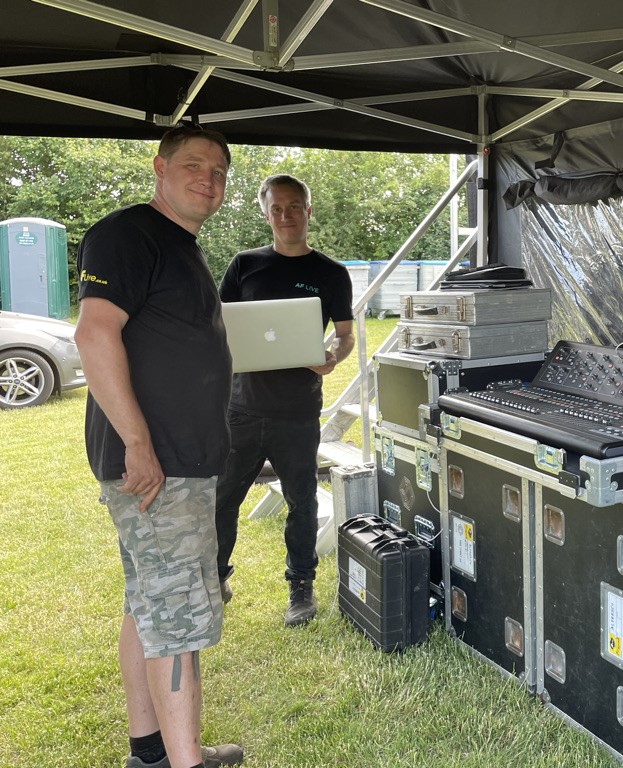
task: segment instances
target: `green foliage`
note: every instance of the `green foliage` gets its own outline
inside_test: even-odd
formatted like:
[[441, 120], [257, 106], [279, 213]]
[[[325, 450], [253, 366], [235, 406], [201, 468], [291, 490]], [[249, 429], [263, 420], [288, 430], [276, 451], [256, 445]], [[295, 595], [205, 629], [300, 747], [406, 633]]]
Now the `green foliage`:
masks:
[[[235, 252], [270, 242], [270, 233], [255, 197], [262, 178], [273, 173], [290, 173], [306, 181], [312, 190], [313, 215], [310, 227], [310, 243], [330, 255], [341, 260], [354, 259], [377, 260], [390, 258], [449, 186], [448, 157], [444, 155], [409, 155], [258, 146], [232, 146], [233, 159], [225, 202], [218, 214], [204, 226], [199, 238], [218, 282]], [[16, 217], [40, 217], [64, 224], [67, 230], [69, 273], [74, 301], [76, 284], [75, 259], [80, 239], [91, 224], [117, 207], [150, 200], [153, 189], [152, 158], [157, 148], [156, 142], [87, 139], [0, 137], [0, 220]], [[413, 259], [446, 259], [449, 255], [449, 214], [447, 209], [408, 256]], [[467, 218], [463, 203], [460, 217]]]
[[261, 182], [265, 177], [273, 172], [277, 150], [273, 147], [253, 146], [231, 146], [232, 162], [229, 173], [225, 201], [218, 213], [204, 225], [199, 235], [199, 240], [208, 258], [208, 263], [218, 283], [231, 259], [238, 251], [263, 245], [269, 242], [270, 230], [263, 218], [256, 195]]
[[[283, 170], [303, 178], [312, 189], [314, 215], [310, 228], [310, 240], [329, 255], [339, 259], [383, 260], [390, 259], [449, 186], [448, 156], [353, 152], [337, 152], [311, 149], [292, 151], [282, 164]], [[446, 209], [436, 225], [417, 245], [408, 256], [414, 259], [446, 259], [449, 255], [449, 213]]]
[[0, 137], [0, 167], [4, 172], [0, 178], [0, 199], [2, 219], [18, 217], [36, 217], [52, 220], [65, 225], [67, 233], [70, 286], [74, 297], [76, 284], [75, 257], [80, 239], [88, 227], [115, 208], [149, 199], [153, 188], [151, 162], [156, 145], [152, 142], [93, 139], [30, 138]]

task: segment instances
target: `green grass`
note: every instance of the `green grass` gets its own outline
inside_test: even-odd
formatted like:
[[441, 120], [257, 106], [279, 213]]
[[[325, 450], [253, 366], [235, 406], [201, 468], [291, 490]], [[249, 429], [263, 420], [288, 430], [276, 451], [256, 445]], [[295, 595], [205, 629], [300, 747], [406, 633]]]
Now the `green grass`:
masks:
[[[319, 616], [310, 626], [291, 630], [281, 625], [288, 592], [284, 580], [283, 517], [253, 521], [245, 516], [264, 493], [256, 485], [245, 504], [235, 558], [234, 599], [227, 607], [222, 643], [201, 653], [204, 694], [203, 737], [206, 742], [236, 741], [246, 746], [246, 768], [467, 768], [522, 766], [538, 768], [605, 768], [618, 764], [586, 736], [567, 726], [511, 680], [502, 678], [492, 666], [475, 659], [434, 625], [429, 642], [392, 656], [379, 652], [339, 614], [336, 601], [336, 566], [332, 554], [321, 559], [318, 578]], [[124, 700], [117, 666], [116, 646], [123, 587], [113, 528], [84, 457], [82, 427], [85, 391], [70, 392], [40, 408], [0, 414], [0, 768], [122, 768], [127, 745]]]

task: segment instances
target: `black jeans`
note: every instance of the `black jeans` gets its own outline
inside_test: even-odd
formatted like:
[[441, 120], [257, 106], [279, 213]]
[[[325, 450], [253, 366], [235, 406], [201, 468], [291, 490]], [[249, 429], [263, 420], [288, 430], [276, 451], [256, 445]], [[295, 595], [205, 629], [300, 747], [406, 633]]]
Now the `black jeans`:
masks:
[[219, 548], [218, 557], [219, 576], [225, 579], [231, 570], [230, 560], [237, 537], [239, 509], [267, 458], [281, 482], [282, 492], [289, 508], [285, 524], [286, 564], [285, 579], [290, 580], [314, 580], [318, 558], [315, 550], [318, 524], [317, 519], [318, 505], [316, 497], [317, 483], [317, 454], [320, 436], [319, 419], [301, 420], [267, 417], [261, 417], [230, 411], [229, 416], [232, 443], [225, 474], [218, 479], [216, 497], [216, 524]]

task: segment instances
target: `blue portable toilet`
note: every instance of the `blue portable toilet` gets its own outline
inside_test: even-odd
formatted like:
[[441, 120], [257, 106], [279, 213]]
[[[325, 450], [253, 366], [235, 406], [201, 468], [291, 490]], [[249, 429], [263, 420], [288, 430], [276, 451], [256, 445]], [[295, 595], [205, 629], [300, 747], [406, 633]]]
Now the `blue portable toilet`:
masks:
[[68, 319], [70, 310], [66, 228], [62, 224], [41, 218], [14, 218], [0, 222], [0, 291], [1, 309], [51, 317], [58, 319]]

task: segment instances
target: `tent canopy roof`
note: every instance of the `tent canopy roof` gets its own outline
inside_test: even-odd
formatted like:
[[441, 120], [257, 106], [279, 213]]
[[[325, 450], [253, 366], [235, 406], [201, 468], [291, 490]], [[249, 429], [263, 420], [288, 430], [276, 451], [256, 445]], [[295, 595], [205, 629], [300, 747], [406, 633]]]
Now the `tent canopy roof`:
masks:
[[0, 133], [12, 135], [45, 135], [158, 139], [164, 129], [185, 117], [222, 131], [234, 143], [284, 145], [389, 151], [471, 153], [486, 145], [529, 139], [623, 117], [623, 19], [619, 3], [611, 0], [522, 0], [283, 0], [99, 0], [4, 0], [0, 47]]

